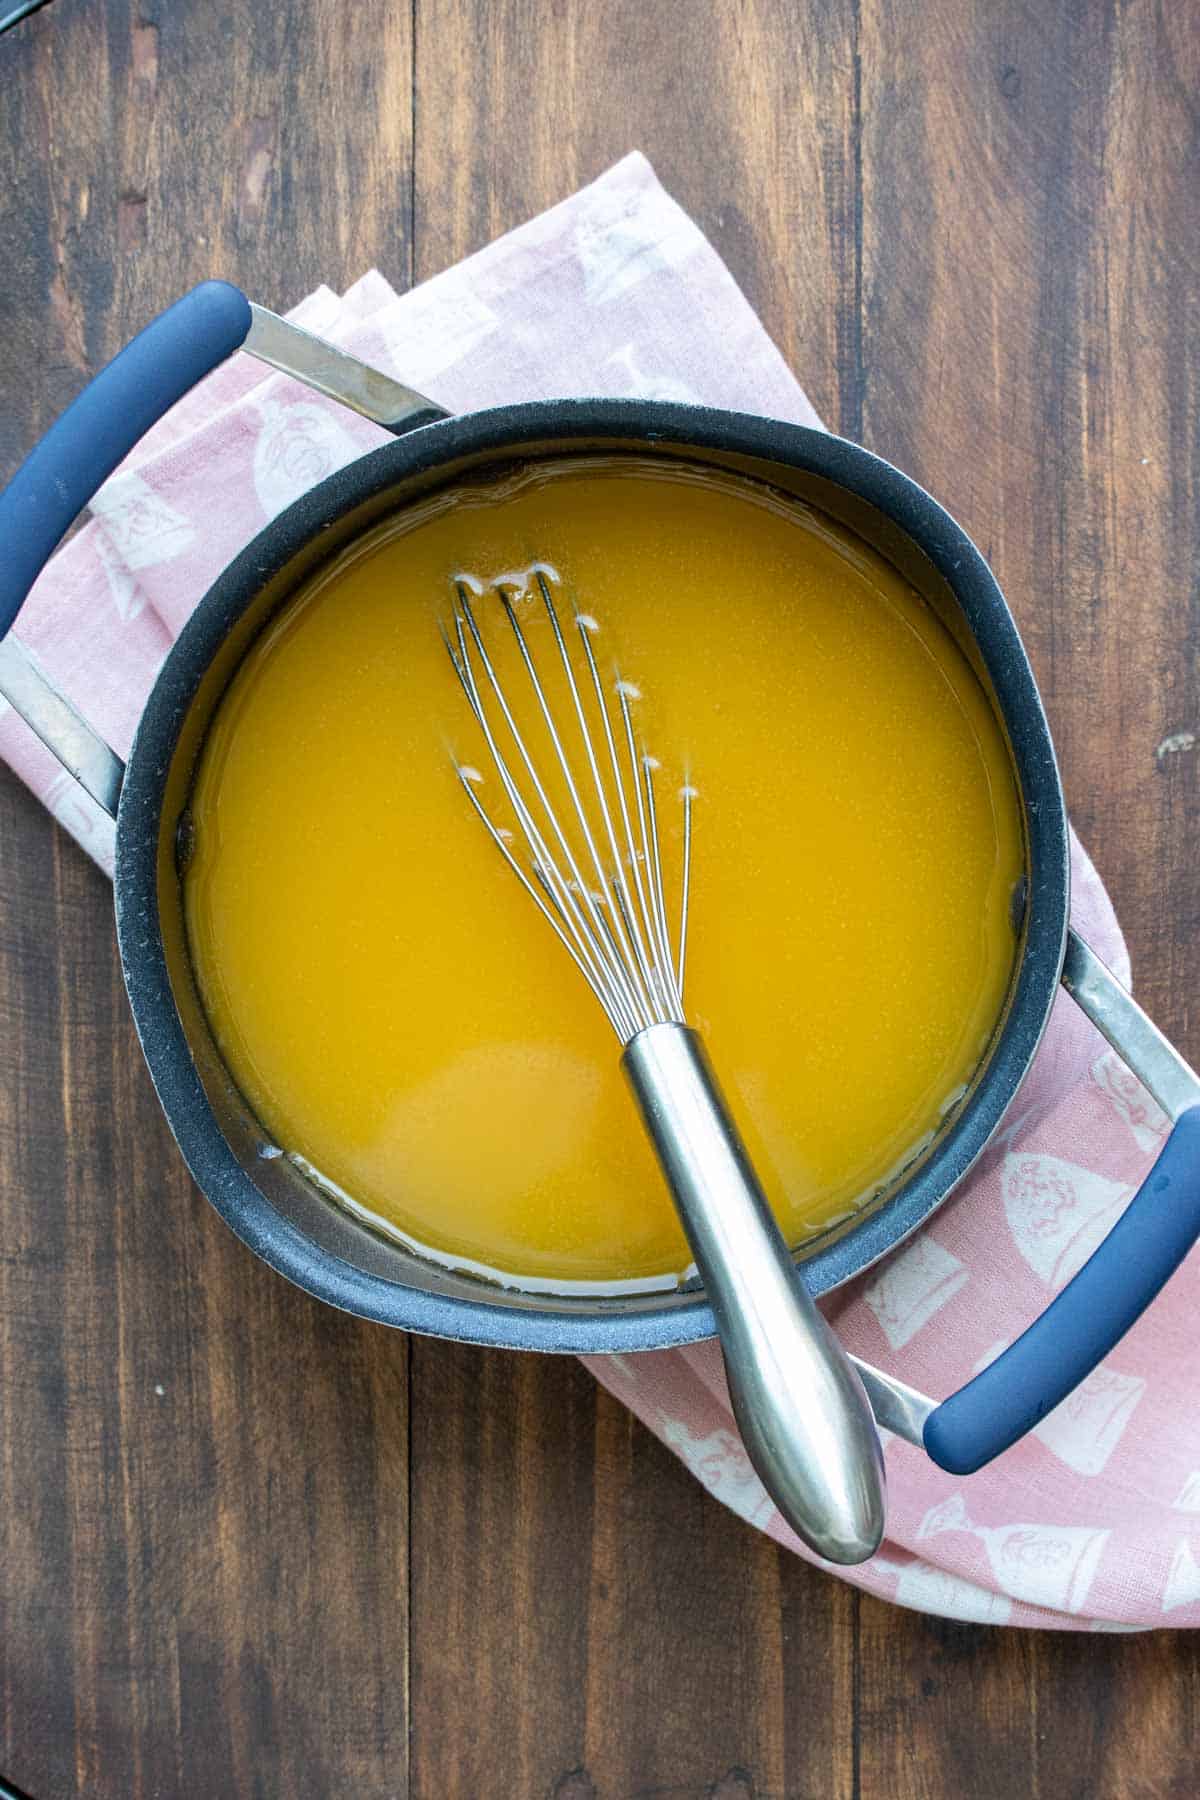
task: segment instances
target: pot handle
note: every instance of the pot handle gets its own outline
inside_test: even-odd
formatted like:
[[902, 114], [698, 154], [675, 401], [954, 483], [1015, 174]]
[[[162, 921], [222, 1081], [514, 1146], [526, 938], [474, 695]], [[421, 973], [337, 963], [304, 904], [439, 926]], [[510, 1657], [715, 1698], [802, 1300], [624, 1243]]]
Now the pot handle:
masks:
[[1111, 1351], [1162, 1288], [1200, 1236], [1200, 1080], [1153, 1025], [1114, 976], [1074, 932], [1070, 932], [1062, 980], [1067, 990], [1175, 1121], [1167, 1142], [1129, 1205], [1098, 1248], [1038, 1318], [1011, 1346], [962, 1388], [932, 1410], [923, 1427], [924, 1447], [934, 1462], [955, 1475], [971, 1474], [1019, 1440], [1079, 1385]]
[[247, 340], [253, 317], [250, 303], [237, 288], [223, 281], [205, 281], [171, 306], [141, 332], [90, 382], [43, 436], [0, 496], [0, 640], [8, 633], [36, 579], [68, 526], [148, 429], [193, 386]]

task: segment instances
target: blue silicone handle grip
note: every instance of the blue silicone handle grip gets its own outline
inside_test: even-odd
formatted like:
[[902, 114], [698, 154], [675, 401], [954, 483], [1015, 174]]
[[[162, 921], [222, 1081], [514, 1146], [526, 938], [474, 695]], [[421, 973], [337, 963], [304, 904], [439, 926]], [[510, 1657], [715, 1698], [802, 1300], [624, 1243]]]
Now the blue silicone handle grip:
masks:
[[1200, 1107], [1183, 1112], [1145, 1181], [1105, 1240], [1035, 1322], [990, 1365], [932, 1412], [924, 1426], [924, 1445], [931, 1458], [945, 1470], [958, 1475], [971, 1474], [1015, 1443], [1076, 1388], [1113, 1348], [1158, 1293], [1200, 1235]]
[[155, 319], [90, 382], [40, 440], [0, 496], [0, 639], [10, 630], [32, 586], [68, 526], [146, 431], [184, 394], [243, 343], [251, 327], [251, 306], [239, 289], [221, 280], [199, 285]]

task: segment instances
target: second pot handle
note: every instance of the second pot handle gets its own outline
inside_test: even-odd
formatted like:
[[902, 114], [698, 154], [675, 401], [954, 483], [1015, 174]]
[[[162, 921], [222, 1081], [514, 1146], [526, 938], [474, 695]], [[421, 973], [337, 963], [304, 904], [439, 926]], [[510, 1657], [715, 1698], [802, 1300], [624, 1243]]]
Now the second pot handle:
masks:
[[1020, 1439], [1071, 1393], [1111, 1351], [1162, 1288], [1200, 1236], [1200, 1080], [1083, 941], [1070, 932], [1063, 984], [1174, 1120], [1172, 1133], [1136, 1194], [1100, 1246], [1039, 1317], [1013, 1344], [961, 1389], [932, 1410], [924, 1425], [923, 1442], [931, 1459], [953, 1474], [971, 1474]]

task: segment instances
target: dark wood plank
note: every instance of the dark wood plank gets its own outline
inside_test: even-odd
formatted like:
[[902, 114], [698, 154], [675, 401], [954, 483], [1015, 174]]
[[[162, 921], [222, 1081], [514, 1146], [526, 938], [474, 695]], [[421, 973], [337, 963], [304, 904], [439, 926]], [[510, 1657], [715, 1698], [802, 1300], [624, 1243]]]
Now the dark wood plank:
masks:
[[1036, 1633], [965, 1625], [903, 1612], [871, 1597], [860, 1601], [859, 1680], [860, 1793], [897, 1794], [911, 1800], [966, 1794], [1008, 1799], [1040, 1793], [1038, 1751], [1046, 1726], [1040, 1715]]
[[672, 1455], [572, 1363], [414, 1342], [412, 1581], [412, 1795], [555, 1795], [571, 1800], [642, 1794], [749, 1796], [789, 1793], [789, 1757], [816, 1794], [847, 1797], [853, 1792], [851, 1742], [844, 1725], [852, 1706], [855, 1595], [792, 1559], [708, 1499]]
[[1194, 1058], [1200, 1051], [1200, 1025], [1188, 976], [1200, 911], [1188, 853], [1200, 802], [1195, 750], [1155, 754], [1165, 738], [1194, 729], [1200, 714], [1200, 624], [1194, 574], [1197, 559], [1194, 296], [1200, 261], [1196, 108], [1200, 85], [1200, 36], [1193, 16], [1149, 5], [1033, 8], [944, 6], [914, 34], [898, 8], [867, 6], [862, 27], [864, 438], [931, 486], [985, 547], [1015, 610], [1044, 692], [1074, 818], [1117, 902], [1144, 1000]]
[[[319, 1307], [255, 1263], [189, 1185], [149, 1087], [119, 984], [108, 885], [14, 780], [0, 777], [0, 1684], [0, 1766], [39, 1800], [76, 1793], [100, 1800], [156, 1795], [402, 1793], [407, 1785], [407, 1342]], [[371, 17], [326, 0], [276, 8], [57, 3], [0, 40], [0, 459], [7, 471], [50, 417], [138, 324], [204, 274], [228, 273], [268, 303], [290, 303], [321, 280], [347, 282], [376, 260], [403, 282], [408, 268], [408, 183], [411, 48], [408, 13], [381, 7]], [[331, 107], [359, 125], [340, 136], [328, 128]]]
[[[1195, 1058], [1200, 1039], [1186, 968], [1195, 962], [1197, 902], [1189, 855], [1200, 797], [1194, 754], [1155, 756], [1158, 743], [1200, 716], [1196, 598], [1195, 432], [1179, 397], [1196, 391], [1199, 352], [1185, 325], [1199, 263], [1195, 110], [1200, 88], [1200, 37], [1151, 6], [1031, 8], [929, 7], [919, 33], [890, 5], [864, 5], [860, 28], [861, 87], [863, 440], [915, 474], [959, 516], [986, 550], [1015, 609], [1043, 689], [1075, 821], [1116, 899], [1145, 1003]], [[1194, 1778], [1185, 1756], [1197, 1688], [1192, 1635], [1070, 1641], [907, 1620], [863, 1603], [861, 1690], [862, 1791], [1105, 1796], [1182, 1794]]]

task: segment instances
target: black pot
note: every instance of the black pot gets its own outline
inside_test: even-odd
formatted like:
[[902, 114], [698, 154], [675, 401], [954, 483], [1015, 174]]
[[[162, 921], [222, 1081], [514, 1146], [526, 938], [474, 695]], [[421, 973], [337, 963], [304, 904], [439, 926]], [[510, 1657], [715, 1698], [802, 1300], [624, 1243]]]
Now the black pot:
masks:
[[1151, 1176], [1107, 1241], [1032, 1328], [982, 1375], [940, 1407], [872, 1370], [868, 1385], [881, 1417], [956, 1470], [977, 1466], [1029, 1428], [1098, 1362], [1166, 1279], [1200, 1231], [1200, 1182], [1196, 1176], [1200, 1083], [1070, 929], [1067, 815], [1044, 711], [1015, 623], [981, 554], [950, 516], [907, 477], [861, 448], [821, 432], [749, 416], [656, 402], [583, 400], [506, 407], [457, 418], [249, 304], [226, 284], [207, 283], [164, 314], [97, 378], [37, 447], [0, 499], [0, 637], [6, 632], [60, 533], [143, 431], [205, 372], [240, 344], [404, 434], [333, 475], [275, 519], [216, 581], [192, 615], [157, 676], [124, 769], [8, 639], [0, 644], [0, 688], [116, 819], [115, 892], [120, 953], [134, 1018], [158, 1096], [196, 1182], [253, 1251], [310, 1293], [361, 1316], [434, 1335], [530, 1350], [600, 1352], [679, 1346], [714, 1334], [713, 1313], [699, 1292], [582, 1297], [502, 1290], [427, 1262], [340, 1211], [286, 1158], [260, 1156], [263, 1134], [220, 1061], [191, 977], [185, 946], [177, 840], [198, 752], [214, 710], [251, 641], [310, 573], [396, 509], [468, 474], [576, 454], [637, 454], [742, 472], [799, 498], [850, 528], [890, 561], [942, 616], [972, 661], [1006, 733], [1025, 820], [1027, 879], [1016, 964], [1005, 1011], [968, 1095], [919, 1162], [875, 1202], [810, 1247], [798, 1267], [815, 1294], [857, 1275], [904, 1239], [938, 1207], [980, 1154], [1019, 1087], [1043, 1033], [1061, 979], [1179, 1123]]

